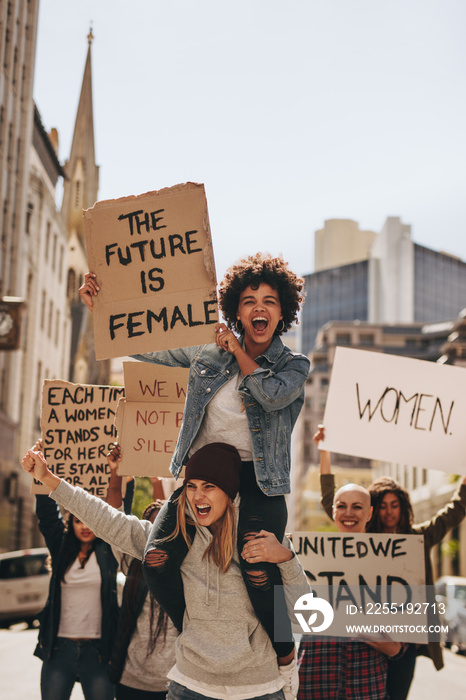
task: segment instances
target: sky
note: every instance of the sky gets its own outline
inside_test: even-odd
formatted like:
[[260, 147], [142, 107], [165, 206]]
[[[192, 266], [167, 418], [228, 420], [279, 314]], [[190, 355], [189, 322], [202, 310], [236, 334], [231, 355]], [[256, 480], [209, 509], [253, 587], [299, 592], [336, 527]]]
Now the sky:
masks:
[[381, 231], [387, 216], [397, 216], [411, 227], [414, 242], [466, 258], [466, 2], [457, 0], [236, 0], [40, 0], [34, 91], [34, 98], [46, 129], [57, 128], [60, 139], [59, 159], [64, 162], [69, 154], [88, 45], [87, 34], [93, 25], [92, 61], [96, 159], [100, 169], [99, 200], [135, 195], [189, 181], [205, 183], [218, 278], [237, 259], [260, 250], [283, 256], [298, 275], [314, 271], [314, 233], [329, 218], [355, 219], [363, 230]]

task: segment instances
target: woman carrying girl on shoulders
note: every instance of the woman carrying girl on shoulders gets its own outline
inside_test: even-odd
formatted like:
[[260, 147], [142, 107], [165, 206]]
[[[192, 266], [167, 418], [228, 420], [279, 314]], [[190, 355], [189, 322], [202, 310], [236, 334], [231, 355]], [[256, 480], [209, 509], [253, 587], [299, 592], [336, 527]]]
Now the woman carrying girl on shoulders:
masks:
[[[204, 445], [215, 442], [231, 443], [238, 451], [242, 461], [238, 534], [238, 551], [242, 553], [247, 541], [257, 538], [262, 529], [274, 533], [279, 542], [283, 537], [288, 518], [284, 495], [290, 492], [291, 434], [304, 400], [304, 389], [309, 370], [309, 359], [293, 351], [282, 343], [281, 337], [296, 321], [303, 298], [303, 281], [294, 274], [283, 259], [258, 253], [240, 261], [228, 270], [219, 286], [219, 305], [225, 321], [216, 327], [216, 343], [139, 355], [137, 359], [175, 367], [189, 367], [190, 371], [184, 416], [171, 467], [172, 475], [177, 478], [190, 457]], [[145, 575], [153, 595], [167, 611], [177, 628], [182, 629], [184, 602], [179, 566], [188, 550], [182, 536], [169, 541], [166, 536], [174, 531], [176, 519], [175, 501], [179, 493], [175, 492], [155, 522], [145, 556]], [[241, 568], [247, 591], [255, 611], [271, 639], [281, 665], [294, 664], [294, 644], [289, 621], [287, 641], [274, 642], [274, 586], [282, 585], [279, 568], [268, 563], [252, 564], [241, 557]], [[87, 306], [92, 309], [93, 298], [99, 290], [95, 275], [88, 272], [79, 293]], [[286, 610], [283, 598], [275, 611], [281, 619], [280, 627], [285, 624]], [[217, 467], [220, 473], [223, 467], [220, 462]]]

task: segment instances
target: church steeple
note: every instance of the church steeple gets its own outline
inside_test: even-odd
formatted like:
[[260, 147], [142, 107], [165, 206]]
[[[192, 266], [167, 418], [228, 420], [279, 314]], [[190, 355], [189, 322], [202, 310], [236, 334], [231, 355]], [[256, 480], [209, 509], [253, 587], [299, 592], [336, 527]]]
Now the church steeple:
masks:
[[95, 356], [92, 321], [91, 315], [79, 297], [78, 288], [82, 283], [88, 267], [86, 256], [83, 215], [83, 210], [93, 206], [97, 200], [99, 171], [95, 161], [91, 58], [91, 49], [93, 38], [92, 27], [88, 36], [88, 49], [70, 156], [65, 166], [66, 176], [62, 206], [62, 214], [68, 228], [68, 298], [70, 306], [72, 330], [71, 334], [69, 379], [74, 382], [88, 384], [109, 384], [110, 366], [109, 361], [96, 361]]
[[88, 38], [88, 49], [82, 85], [69, 160], [65, 164], [65, 171], [68, 177], [65, 182], [62, 206], [62, 213], [65, 219], [70, 236], [74, 235], [84, 246], [84, 231], [82, 211], [94, 205], [97, 199], [99, 179], [99, 169], [95, 162], [94, 130], [92, 88], [91, 47], [94, 36], [91, 26]]

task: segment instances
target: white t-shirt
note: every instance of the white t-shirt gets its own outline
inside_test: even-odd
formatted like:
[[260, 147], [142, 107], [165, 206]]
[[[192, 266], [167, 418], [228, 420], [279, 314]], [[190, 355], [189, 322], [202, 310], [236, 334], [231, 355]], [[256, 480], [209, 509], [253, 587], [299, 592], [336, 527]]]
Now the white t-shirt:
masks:
[[236, 447], [240, 455], [242, 461], [253, 461], [252, 444], [246, 414], [244, 409], [243, 396], [237, 391], [243, 375], [239, 372], [222, 386], [207, 405], [205, 414], [197, 436], [189, 452], [189, 457], [206, 444], [217, 442], [227, 443]]
[[77, 557], [65, 575], [65, 582], [61, 582], [61, 611], [58, 637], [97, 639], [101, 637], [102, 606], [101, 601], [101, 573], [94, 551], [90, 556], [83, 569]]

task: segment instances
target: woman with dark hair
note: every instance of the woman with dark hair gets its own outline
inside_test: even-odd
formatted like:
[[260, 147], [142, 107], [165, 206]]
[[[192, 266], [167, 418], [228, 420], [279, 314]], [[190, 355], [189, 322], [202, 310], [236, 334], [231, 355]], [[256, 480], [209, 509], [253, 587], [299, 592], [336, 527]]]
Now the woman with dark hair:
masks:
[[[174, 644], [178, 634], [164, 610], [158, 604], [148, 590], [143, 574], [141, 558], [133, 557], [123, 552], [120, 547], [113, 546], [112, 551], [126, 577], [117, 631], [110, 661], [109, 677], [116, 686], [116, 700], [165, 700], [168, 683], [167, 674], [175, 660]], [[123, 503], [122, 494], [122, 478], [117, 472], [121, 454], [120, 446], [116, 443], [107, 458], [111, 473], [107, 495], [107, 503], [115, 508], [121, 509]], [[152, 524], [163, 506], [164, 501], [156, 498], [162, 491], [155, 483], [152, 496], [156, 499], [146, 507], [142, 515], [142, 520]]]
[[[303, 404], [305, 384], [309, 369], [309, 359], [293, 351], [282, 343], [281, 337], [297, 319], [303, 296], [303, 281], [292, 272], [282, 258], [259, 253], [238, 262], [227, 271], [219, 287], [219, 303], [225, 322], [216, 325], [216, 343], [137, 355], [137, 359], [170, 366], [191, 368], [183, 420], [171, 467], [172, 475], [177, 478], [190, 457], [207, 443], [222, 442], [232, 444], [238, 449], [243, 464], [240, 489], [241, 501], [238, 529], [238, 550], [240, 554], [250, 539], [257, 538], [261, 530], [272, 531], [280, 542], [283, 538], [287, 520], [287, 510], [284, 496], [290, 491], [291, 433]], [[157, 519], [145, 555], [144, 572], [152, 593], [168, 613], [178, 629], [182, 629], [184, 610], [183, 589], [179, 567], [186, 552], [181, 537], [167, 542], [166, 535], [174, 530], [176, 518], [175, 500], [180, 493], [175, 491]], [[251, 565], [240, 556], [242, 573], [254, 610], [269, 635], [280, 661], [297, 680], [294, 643], [289, 622], [287, 641], [274, 642], [274, 589], [282, 584], [278, 567], [267, 563]], [[94, 274], [88, 272], [79, 294], [91, 310], [94, 297], [99, 290]], [[275, 606], [275, 613], [281, 611], [280, 627], [286, 623], [286, 609], [283, 596], [281, 604]]]
[[52, 569], [48, 601], [41, 614], [38, 644], [34, 652], [43, 662], [41, 673], [41, 697], [45, 700], [68, 700], [76, 681], [80, 681], [85, 700], [110, 700], [114, 697], [115, 687], [108, 679], [108, 666], [117, 625], [118, 609], [116, 591], [117, 563], [108, 545], [100, 539], [77, 517], [70, 514], [66, 527], [57, 504], [44, 495], [36, 495], [36, 511], [39, 521], [39, 527], [51, 555]]
[[369, 490], [371, 497], [371, 503], [373, 507], [373, 515], [367, 526], [366, 531], [375, 533], [388, 532], [397, 532], [405, 534], [409, 534], [414, 522], [414, 516], [409, 494], [399, 483], [388, 477], [383, 476], [377, 479], [370, 485]]
[[[431, 519], [419, 524], [414, 524], [414, 516], [409, 494], [399, 483], [388, 477], [382, 477], [373, 482], [368, 488], [373, 509], [372, 517], [366, 528], [366, 532], [381, 533], [421, 534], [424, 538], [425, 577], [428, 595], [433, 595], [434, 579], [430, 554], [432, 548], [439, 543], [449, 531], [461, 523], [466, 514], [466, 475], [459, 482], [458, 487], [450, 502]], [[406, 652], [397, 663], [389, 666], [387, 678], [387, 689], [389, 700], [406, 700], [414, 674], [416, 657], [422, 655], [430, 657], [436, 669], [440, 670], [444, 666], [441, 646], [439, 641], [430, 641], [424, 645], [409, 644]], [[322, 504], [328, 515], [332, 517], [330, 503], [334, 493], [334, 477], [331, 473], [330, 456], [329, 451], [321, 450], [321, 480]], [[324, 428], [320, 425], [313, 439], [317, 445], [324, 438]], [[428, 624], [438, 625], [438, 618], [434, 617]]]

